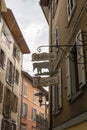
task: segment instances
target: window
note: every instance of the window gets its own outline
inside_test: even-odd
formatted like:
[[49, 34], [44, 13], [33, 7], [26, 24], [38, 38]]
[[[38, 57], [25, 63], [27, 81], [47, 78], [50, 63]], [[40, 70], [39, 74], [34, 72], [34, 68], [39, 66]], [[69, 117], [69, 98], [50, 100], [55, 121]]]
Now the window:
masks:
[[72, 15], [75, 8], [75, 0], [68, 0], [67, 8], [68, 20], [69, 22], [70, 20]]
[[58, 27], [56, 27], [55, 34], [55, 46], [58, 47], [58, 39], [59, 41], [58, 34]]
[[82, 40], [82, 34], [80, 30], [79, 33], [77, 35], [78, 39], [77, 37], [75, 44], [74, 45], [71, 49], [71, 53], [67, 55], [66, 62], [66, 75], [67, 91], [67, 100], [73, 99], [72, 100], [79, 96], [81, 92], [81, 88], [85, 86], [86, 82], [85, 70], [84, 59], [84, 54], [83, 45], [82, 47], [83, 43], [81, 42]]
[[52, 3], [52, 17], [54, 18], [57, 8], [58, 4], [58, 0], [53, 0]]
[[4, 51], [1, 49], [0, 50], [0, 67], [3, 68], [5, 64], [5, 57], [6, 59]]
[[23, 94], [26, 98], [27, 97], [28, 91], [28, 85], [24, 83], [23, 88]]
[[27, 117], [28, 111], [28, 105], [26, 103], [22, 103], [22, 115], [23, 117]]
[[14, 80], [17, 85], [19, 82], [19, 74], [18, 70], [14, 67], [15, 71], [14, 74], [15, 72], [14, 76]]
[[1, 130], [16, 130], [16, 125], [5, 120], [2, 120], [2, 125]]
[[3, 106], [4, 104], [3, 108], [3, 112], [5, 117], [10, 118], [11, 112], [11, 99], [12, 99], [11, 95], [11, 91], [9, 89], [5, 88], [4, 98], [4, 102]]
[[20, 52], [16, 46], [15, 45], [13, 51], [13, 56], [18, 60], [16, 61], [20, 61]]
[[33, 101], [36, 102], [36, 96], [35, 95], [36, 91], [34, 89], [33, 96]]
[[21, 128], [21, 130], [26, 130], [26, 125], [22, 125]]
[[62, 107], [62, 94], [61, 81], [61, 69], [59, 69], [58, 72], [58, 84], [56, 84], [53, 88], [52, 96], [53, 98], [53, 114], [55, 115], [59, 113]]
[[0, 104], [2, 102], [3, 90], [3, 85], [0, 80]]
[[4, 42], [7, 46], [9, 49], [10, 47], [11, 41], [8, 39], [10, 39], [9, 35], [10, 36], [7, 32], [3, 30], [2, 33], [2, 38]]
[[12, 63], [11, 63], [9, 59], [8, 60], [7, 65], [6, 78], [7, 83], [11, 86], [13, 86], [14, 82], [14, 67]]
[[17, 111], [18, 101], [18, 97], [12, 93], [12, 111], [16, 113]]
[[36, 109], [33, 108], [32, 111], [32, 120], [35, 121], [36, 121], [36, 116], [37, 112]]

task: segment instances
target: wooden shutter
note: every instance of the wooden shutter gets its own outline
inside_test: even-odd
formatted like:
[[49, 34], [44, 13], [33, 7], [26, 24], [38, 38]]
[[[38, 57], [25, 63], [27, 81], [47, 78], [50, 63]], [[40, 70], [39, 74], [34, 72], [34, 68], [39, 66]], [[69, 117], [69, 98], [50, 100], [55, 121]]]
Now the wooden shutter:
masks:
[[[86, 86], [86, 79], [85, 70], [84, 57], [84, 53], [82, 39], [82, 34], [81, 29], [77, 35], [76, 43], [77, 45], [77, 57], [78, 67], [78, 74], [79, 84], [79, 88], [82, 88], [85, 84]], [[78, 45], [82, 45], [80, 46], [78, 46]]]
[[55, 87], [53, 84], [52, 91], [52, 114], [54, 114], [55, 110], [55, 89], [54, 91]]
[[7, 64], [6, 77], [6, 81], [9, 82], [9, 75], [10, 63], [9, 59], [8, 58]]
[[14, 67], [12, 63], [12, 74], [11, 81], [11, 85], [14, 86]]
[[3, 90], [3, 85], [0, 81], [0, 104], [2, 102]]
[[67, 100], [70, 100], [71, 98], [71, 81], [70, 68], [70, 61], [69, 54], [68, 52], [66, 59], [66, 80], [67, 92]]
[[61, 81], [61, 76], [62, 72], [61, 74], [61, 69], [59, 69], [58, 79], [59, 78], [58, 82], [59, 80], [58, 85], [58, 91], [59, 95], [58, 93], [59, 97], [58, 108], [60, 109], [62, 106], [62, 94]]

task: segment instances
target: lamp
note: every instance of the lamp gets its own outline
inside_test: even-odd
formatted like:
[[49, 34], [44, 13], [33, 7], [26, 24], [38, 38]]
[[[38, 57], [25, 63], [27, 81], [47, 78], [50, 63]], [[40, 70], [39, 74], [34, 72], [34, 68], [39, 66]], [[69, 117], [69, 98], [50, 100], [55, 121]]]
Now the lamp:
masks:
[[42, 97], [47, 96], [45, 94], [40, 91], [39, 93], [34, 93], [36, 94], [34, 95], [39, 97], [39, 100], [40, 106], [44, 105], [48, 105], [46, 104], [42, 104], [43, 100]]

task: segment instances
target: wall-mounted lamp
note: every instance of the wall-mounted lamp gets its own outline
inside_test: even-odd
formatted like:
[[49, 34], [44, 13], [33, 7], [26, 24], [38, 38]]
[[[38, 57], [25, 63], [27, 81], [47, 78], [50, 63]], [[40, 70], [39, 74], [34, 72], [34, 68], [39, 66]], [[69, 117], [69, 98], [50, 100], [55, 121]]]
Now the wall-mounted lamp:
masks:
[[34, 95], [39, 97], [39, 100], [40, 106], [44, 105], [48, 105], [46, 104], [42, 104], [43, 100], [42, 97], [45, 97], [46, 95], [40, 91], [39, 93], [34, 93], [36, 94]]

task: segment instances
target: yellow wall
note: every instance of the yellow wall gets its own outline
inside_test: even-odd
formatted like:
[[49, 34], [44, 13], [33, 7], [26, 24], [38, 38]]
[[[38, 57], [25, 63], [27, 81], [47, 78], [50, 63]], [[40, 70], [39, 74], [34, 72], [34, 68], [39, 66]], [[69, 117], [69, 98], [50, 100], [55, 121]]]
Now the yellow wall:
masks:
[[87, 130], [87, 122], [82, 123], [80, 124], [67, 129], [68, 130]]

